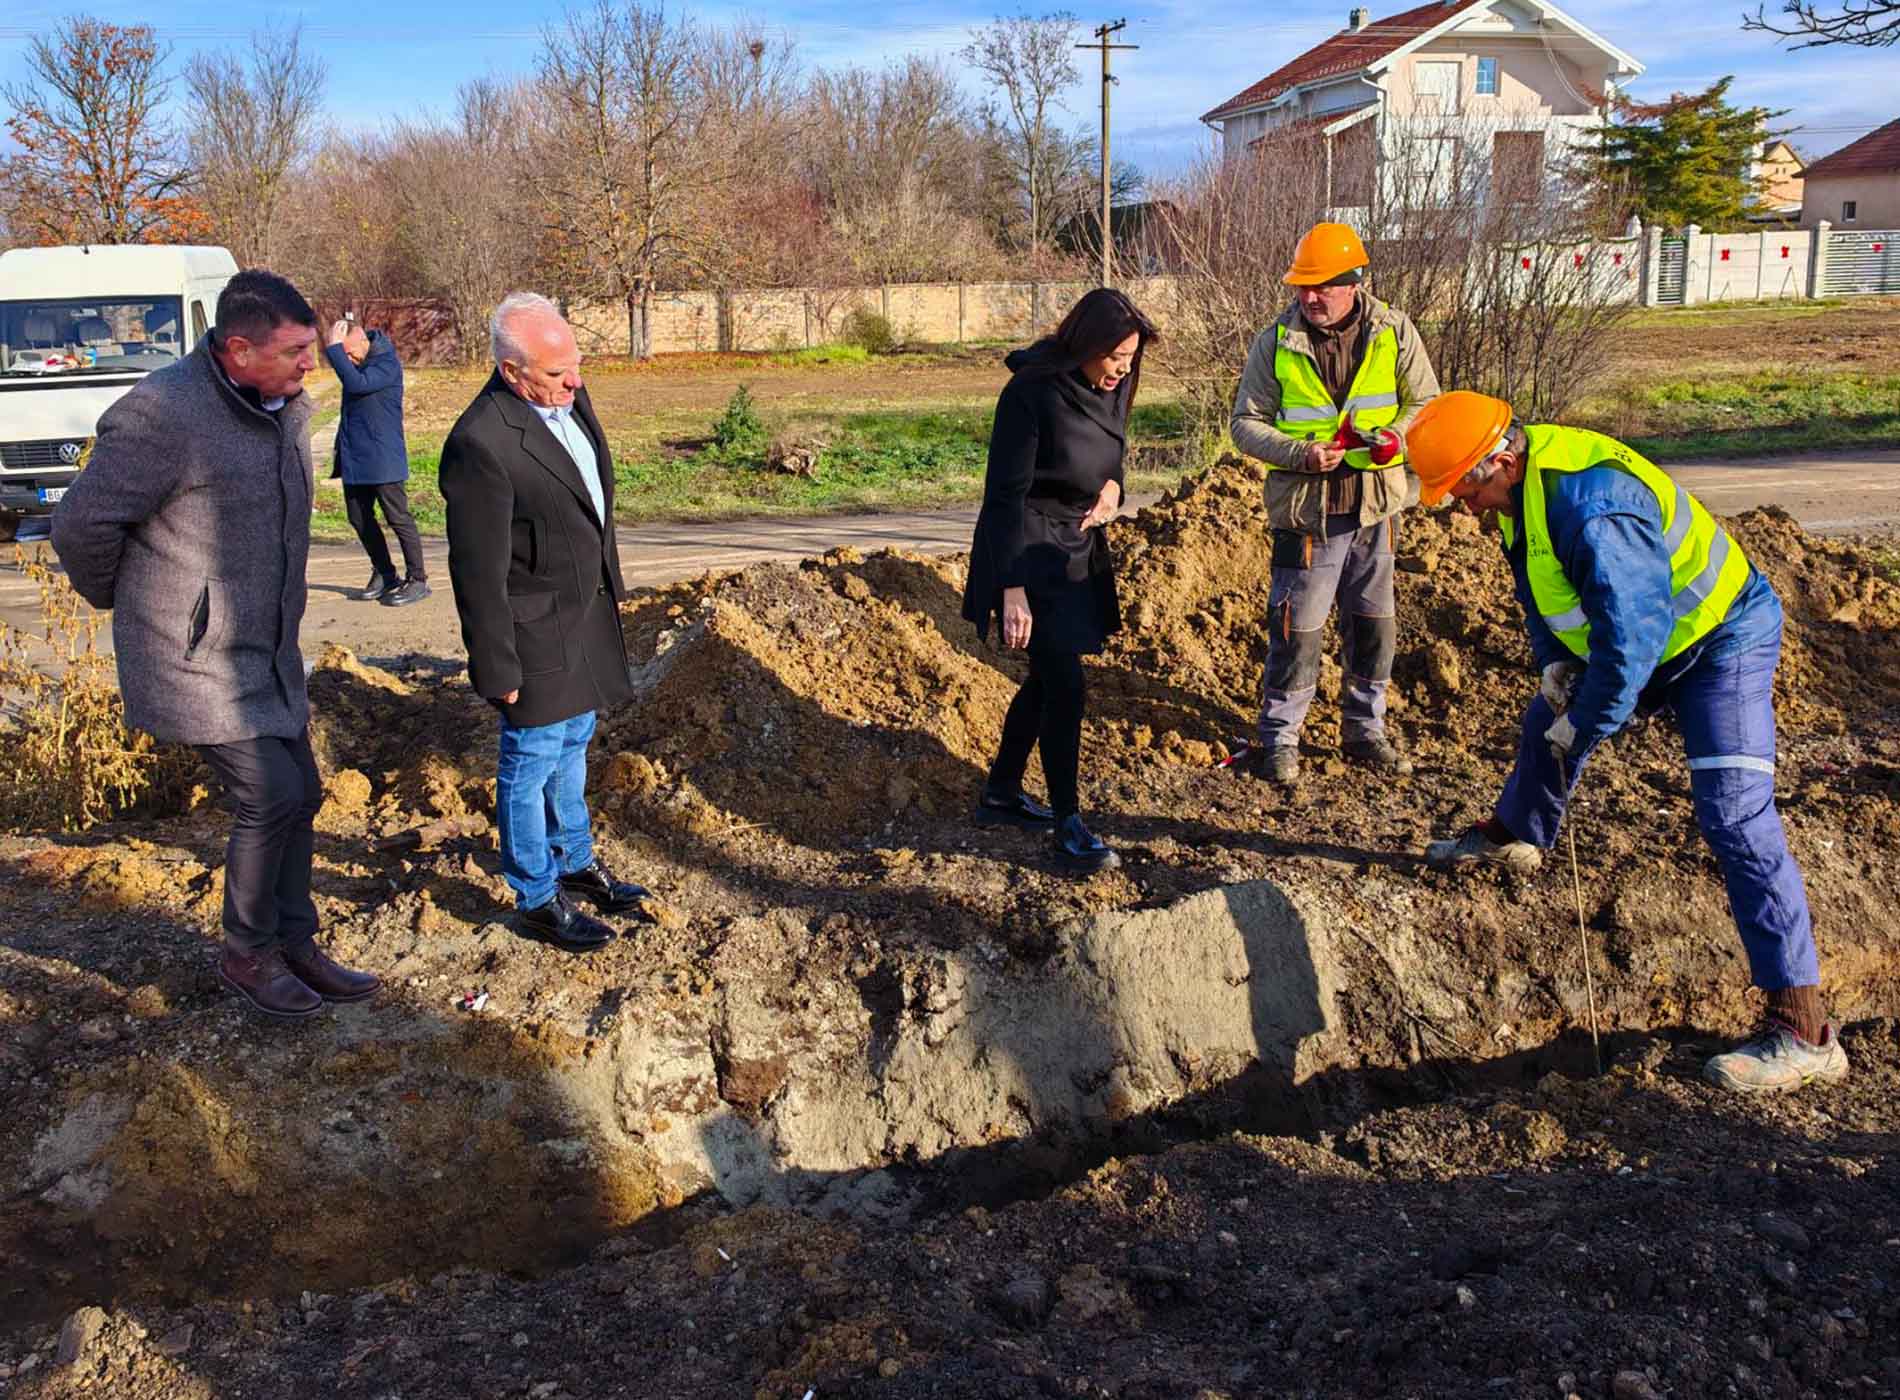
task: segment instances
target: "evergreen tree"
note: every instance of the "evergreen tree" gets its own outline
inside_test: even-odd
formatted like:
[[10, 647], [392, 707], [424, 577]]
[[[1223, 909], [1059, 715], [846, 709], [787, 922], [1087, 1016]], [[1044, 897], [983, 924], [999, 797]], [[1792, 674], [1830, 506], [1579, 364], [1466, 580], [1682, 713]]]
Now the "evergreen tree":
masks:
[[1694, 223], [1706, 229], [1723, 227], [1743, 220], [1746, 198], [1757, 189], [1748, 172], [1755, 151], [1771, 138], [1766, 124], [1785, 113], [1759, 107], [1737, 108], [1725, 99], [1733, 78], [1726, 76], [1702, 93], [1672, 95], [1667, 101], [1649, 106], [1619, 99], [1613, 120], [1595, 131], [1601, 143], [1593, 158], [1601, 174], [1625, 192], [1630, 211], [1647, 223], [1678, 227]]

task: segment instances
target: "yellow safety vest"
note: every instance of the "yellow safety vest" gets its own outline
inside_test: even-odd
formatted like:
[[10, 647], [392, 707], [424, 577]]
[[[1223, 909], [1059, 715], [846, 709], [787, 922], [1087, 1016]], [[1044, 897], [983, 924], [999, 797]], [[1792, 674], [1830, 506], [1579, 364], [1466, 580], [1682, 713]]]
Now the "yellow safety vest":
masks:
[[[1580, 471], [1599, 465], [1612, 465], [1635, 477], [1654, 493], [1660, 510], [1665, 544], [1670, 553], [1673, 627], [1661, 659], [1666, 663], [1719, 626], [1750, 578], [1751, 566], [1739, 545], [1696, 499], [1640, 454], [1611, 438], [1593, 431], [1549, 425], [1526, 427], [1529, 449], [1523, 488], [1527, 575], [1535, 606], [1556, 638], [1581, 659], [1589, 659], [1589, 625], [1578, 593], [1564, 573], [1552, 547], [1546, 507], [1545, 473]], [[1498, 523], [1508, 546], [1515, 546], [1516, 520], [1501, 515]]]
[[[1389, 326], [1372, 337], [1343, 405], [1335, 405], [1323, 382], [1312, 357], [1286, 348], [1287, 326], [1277, 326], [1275, 374], [1282, 388], [1281, 403], [1275, 425], [1281, 432], [1300, 439], [1331, 441], [1347, 413], [1354, 413], [1356, 426], [1366, 429], [1389, 426], [1399, 417], [1397, 333]], [[1399, 465], [1405, 460], [1402, 447], [1400, 454], [1382, 468], [1372, 462], [1369, 449], [1348, 449], [1344, 464], [1363, 470], [1380, 470]]]

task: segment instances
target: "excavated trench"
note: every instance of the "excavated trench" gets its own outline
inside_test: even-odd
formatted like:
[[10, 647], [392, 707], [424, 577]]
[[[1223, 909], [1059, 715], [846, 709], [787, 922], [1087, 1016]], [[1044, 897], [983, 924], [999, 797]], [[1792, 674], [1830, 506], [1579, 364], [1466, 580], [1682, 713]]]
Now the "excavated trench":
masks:
[[[325, 1023], [267, 1036], [210, 1031], [72, 1079], [30, 1137], [3, 1220], [12, 1256], [5, 1308], [44, 1320], [86, 1300], [131, 1303], [326, 1293], [454, 1268], [537, 1272], [571, 1263], [599, 1240], [631, 1227], [661, 1239], [709, 1211], [763, 1204], [847, 1219], [866, 1229], [904, 1228], [928, 1213], [1037, 1196], [1116, 1156], [1239, 1129], [1302, 1136], [1345, 1131], [1368, 1113], [1490, 1079], [1528, 1083], [1547, 1071], [1589, 1072], [1578, 989], [1538, 974], [1473, 983], [1423, 927], [1388, 924], [1377, 947], [1331, 888], [1254, 880], [1204, 891], [1163, 907], [1095, 914], [1054, 931], [1052, 953], [1032, 968], [995, 954], [853, 949], [844, 962], [815, 959], [776, 978], [656, 986], [595, 1004], [587, 1025], [432, 1017], [405, 1006], [340, 1010]], [[1684, 989], [1721, 971], [1720, 938], [1665, 950]], [[479, 963], [512, 937], [494, 924], [457, 934], [431, 954]], [[1604, 1015], [1620, 1033], [1641, 1029], [1653, 1000], [1636, 999], [1609, 987]]]
[[[15, 1300], [42, 1317], [101, 1292], [120, 1301], [335, 1289], [454, 1265], [531, 1270], [565, 1263], [606, 1233], [693, 1202], [738, 1207], [762, 1203], [894, 1226], [923, 1211], [1037, 1193], [1088, 1168], [1112, 1147], [1151, 1146], [1243, 1121], [1293, 1126], [1310, 1108], [1300, 1089], [1344, 1050], [1334, 1003], [1338, 964], [1327, 917], [1266, 880], [1201, 893], [1166, 908], [1094, 916], [1057, 932], [1058, 952], [1032, 970], [978, 954], [863, 954], [838, 978], [810, 975], [620, 998], [580, 1037], [545, 1022], [528, 1031], [479, 1018], [432, 1019], [399, 1009], [354, 1009], [223, 1056], [218, 1033], [68, 1083], [61, 1107], [33, 1132], [6, 1216], [26, 1270], [14, 1276]], [[509, 936], [493, 926], [462, 934], [474, 953]]]

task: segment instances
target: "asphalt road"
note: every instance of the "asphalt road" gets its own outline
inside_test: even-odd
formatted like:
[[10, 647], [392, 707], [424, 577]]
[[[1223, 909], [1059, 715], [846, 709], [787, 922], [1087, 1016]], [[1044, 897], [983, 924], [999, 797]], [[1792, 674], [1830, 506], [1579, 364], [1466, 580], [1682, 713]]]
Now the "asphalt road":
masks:
[[[928, 514], [850, 515], [800, 519], [770, 518], [710, 524], [653, 524], [620, 529], [621, 556], [629, 586], [659, 585], [711, 571], [738, 569], [763, 560], [808, 558], [846, 544], [868, 552], [890, 546], [935, 553], [967, 549], [975, 507]], [[1828, 533], [1900, 534], [1900, 451], [1845, 453], [1670, 466], [1670, 474], [1718, 513], [1732, 514], [1764, 503], [1783, 506], [1810, 529]], [[302, 636], [305, 653], [314, 656], [328, 640], [341, 642], [369, 659], [418, 653], [458, 660], [462, 653], [448, 582], [445, 543], [439, 538], [424, 540], [434, 596], [408, 608], [394, 609], [354, 599], [370, 572], [357, 545], [314, 545], [309, 566], [310, 600]], [[29, 629], [37, 620], [37, 592], [11, 567], [0, 571], [0, 620]]]

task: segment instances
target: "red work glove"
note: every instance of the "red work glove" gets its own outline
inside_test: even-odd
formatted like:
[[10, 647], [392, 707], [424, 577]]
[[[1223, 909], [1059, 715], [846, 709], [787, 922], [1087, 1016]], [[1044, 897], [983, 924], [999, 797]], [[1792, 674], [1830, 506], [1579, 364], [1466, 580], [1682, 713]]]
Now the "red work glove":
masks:
[[1396, 431], [1386, 428], [1379, 428], [1372, 431], [1370, 442], [1370, 458], [1373, 464], [1381, 467], [1389, 465], [1400, 456], [1403, 445], [1402, 439]]
[[1367, 445], [1365, 440], [1353, 426], [1349, 416], [1342, 423], [1328, 445], [1343, 450], [1361, 449]]

